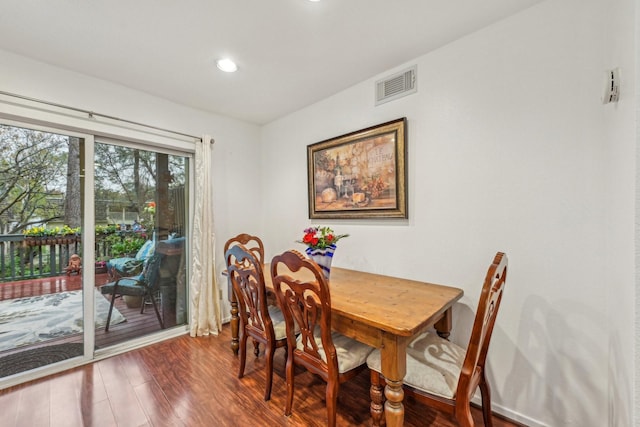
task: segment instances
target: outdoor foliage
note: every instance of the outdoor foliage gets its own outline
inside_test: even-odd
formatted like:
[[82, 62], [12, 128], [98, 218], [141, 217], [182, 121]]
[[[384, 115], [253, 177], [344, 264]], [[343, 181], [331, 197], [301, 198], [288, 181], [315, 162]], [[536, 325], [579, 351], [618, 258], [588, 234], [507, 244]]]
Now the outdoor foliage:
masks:
[[140, 237], [128, 236], [116, 243], [111, 246], [111, 254], [113, 258], [121, 257], [129, 255], [135, 255], [138, 251], [145, 243], [145, 239]]
[[30, 237], [51, 236], [62, 236], [77, 235], [81, 233], [80, 227], [71, 228], [67, 225], [60, 227], [53, 227], [49, 228], [44, 226], [37, 226], [29, 228], [30, 229], [23, 230], [23, 234]]
[[[176, 223], [174, 210], [176, 194], [183, 194], [186, 180], [186, 157], [157, 153], [152, 150], [100, 143], [94, 145], [95, 158], [85, 160], [93, 166], [95, 176], [94, 188], [82, 188], [81, 153], [86, 152], [84, 139], [54, 133], [0, 124], [0, 217], [0, 232], [5, 243], [1, 247], [0, 277], [35, 277], [59, 271], [54, 265], [65, 265], [70, 254], [82, 251], [83, 238], [54, 240], [48, 238], [83, 234], [80, 227], [92, 227], [82, 223], [82, 197], [85, 192], [94, 192], [95, 206], [84, 209], [95, 209], [95, 258], [103, 261], [110, 258], [135, 254], [154, 230], [169, 230], [184, 226], [181, 222]], [[138, 221], [135, 233], [123, 228], [130, 228], [133, 220]], [[123, 223], [129, 227], [119, 227]]]
[[[151, 215], [155, 214], [155, 203], [158, 163], [156, 153], [150, 151], [140, 150], [119, 146], [103, 144], [96, 144], [95, 148], [96, 158], [95, 181], [96, 200], [117, 200], [123, 202], [144, 217], [149, 211], [149, 203], [153, 203], [154, 209]], [[185, 174], [184, 159], [179, 156], [168, 156], [168, 166], [171, 186], [183, 186], [185, 182]], [[144, 219], [148, 222], [152, 218], [149, 214]]]
[[118, 231], [118, 227], [115, 225], [96, 225], [95, 228], [95, 233], [97, 237], [102, 236], [104, 236], [116, 233]]
[[66, 176], [68, 137], [61, 135], [8, 126], [0, 125], [0, 182], [0, 233], [5, 234], [17, 233], [33, 224], [45, 223], [61, 217], [64, 198], [63, 192], [66, 184]]

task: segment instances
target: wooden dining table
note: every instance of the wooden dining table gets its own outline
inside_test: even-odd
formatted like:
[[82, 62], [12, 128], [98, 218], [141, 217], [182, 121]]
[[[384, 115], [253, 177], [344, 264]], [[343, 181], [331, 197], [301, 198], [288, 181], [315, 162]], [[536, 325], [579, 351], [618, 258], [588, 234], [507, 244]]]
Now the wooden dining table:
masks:
[[[445, 338], [449, 336], [452, 325], [452, 305], [463, 296], [463, 290], [454, 287], [334, 267], [331, 270], [329, 283], [332, 313], [331, 321], [333, 330], [381, 350], [381, 371], [386, 380], [384, 412], [387, 426], [391, 427], [402, 426], [404, 422], [403, 390], [402, 385], [406, 370], [406, 347], [411, 340], [426, 329], [433, 326], [439, 335]], [[232, 348], [237, 355], [239, 326], [238, 309], [234, 294], [230, 288]], [[265, 264], [264, 271], [266, 290], [273, 290], [269, 264]]]

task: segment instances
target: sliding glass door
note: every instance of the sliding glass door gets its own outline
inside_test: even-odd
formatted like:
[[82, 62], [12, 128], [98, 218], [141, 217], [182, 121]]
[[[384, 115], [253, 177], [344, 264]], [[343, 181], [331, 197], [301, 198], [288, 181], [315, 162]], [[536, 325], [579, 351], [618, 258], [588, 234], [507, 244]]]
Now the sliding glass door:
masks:
[[81, 152], [85, 144], [85, 137], [0, 123], [0, 357], [0, 379], [83, 355], [85, 315], [82, 251], [84, 210], [81, 171], [83, 164]]
[[39, 376], [32, 370], [59, 363], [71, 366], [94, 358], [94, 352], [153, 334], [160, 336], [169, 329], [186, 325], [188, 317], [186, 311], [187, 255], [189, 154], [137, 145], [127, 141], [95, 140], [93, 136], [5, 121], [0, 123], [0, 384], [15, 381], [12, 376]]
[[112, 307], [108, 326], [96, 331], [96, 348], [102, 348], [186, 323], [186, 238], [188, 158], [183, 155], [138, 147], [118, 141], [99, 141], [95, 144], [94, 177], [96, 248], [96, 285]]

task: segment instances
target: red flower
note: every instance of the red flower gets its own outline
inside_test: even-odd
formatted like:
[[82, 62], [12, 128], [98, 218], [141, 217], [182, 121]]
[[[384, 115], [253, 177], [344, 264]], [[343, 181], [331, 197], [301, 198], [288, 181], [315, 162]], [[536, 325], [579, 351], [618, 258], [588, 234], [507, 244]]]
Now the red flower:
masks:
[[313, 249], [323, 249], [331, 245], [335, 245], [337, 241], [345, 237], [348, 237], [348, 234], [336, 235], [334, 234], [333, 230], [326, 226], [324, 227], [310, 227], [305, 229], [302, 240], [297, 241], [298, 243], [302, 243]]
[[[314, 234], [308, 233], [310, 234], [305, 234], [303, 238], [303, 242], [307, 244], [311, 243], [311, 244], [317, 243], [317, 239]], [[315, 243], [314, 242], [314, 238], [316, 241]]]

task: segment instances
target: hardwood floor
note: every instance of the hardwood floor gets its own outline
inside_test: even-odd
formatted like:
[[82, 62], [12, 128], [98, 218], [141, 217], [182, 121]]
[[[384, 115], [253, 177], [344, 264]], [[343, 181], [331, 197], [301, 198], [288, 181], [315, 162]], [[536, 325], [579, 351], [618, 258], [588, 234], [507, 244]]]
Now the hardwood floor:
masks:
[[[302, 370], [296, 377], [293, 415], [287, 418], [283, 416], [286, 391], [284, 376], [284, 351], [280, 349], [276, 351], [272, 397], [270, 401], [263, 401], [265, 382], [263, 355], [256, 359], [250, 347], [244, 379], [237, 379], [238, 359], [230, 350], [230, 328], [226, 324], [219, 336], [193, 338], [182, 336], [33, 382], [0, 391], [0, 425], [4, 427], [103, 426], [183, 426], [188, 427], [211, 426], [323, 426], [327, 423], [324, 399], [325, 382]], [[370, 426], [369, 406], [369, 376], [366, 370], [353, 380], [341, 385], [338, 400], [338, 426]], [[405, 426], [447, 427], [456, 425], [449, 416], [406, 400]], [[494, 417], [494, 427], [514, 427], [519, 425]], [[477, 425], [483, 425], [481, 413], [475, 409], [474, 416]]]

